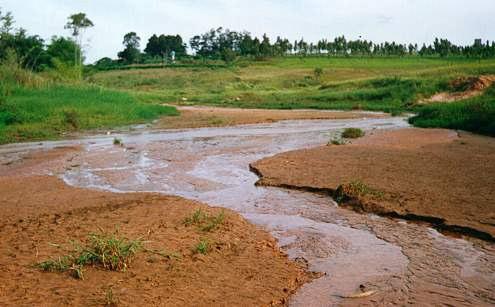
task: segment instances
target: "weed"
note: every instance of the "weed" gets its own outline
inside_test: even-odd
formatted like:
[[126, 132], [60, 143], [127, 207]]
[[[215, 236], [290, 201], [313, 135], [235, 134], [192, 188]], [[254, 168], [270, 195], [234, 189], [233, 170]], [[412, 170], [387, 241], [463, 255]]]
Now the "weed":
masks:
[[208, 253], [209, 249], [209, 244], [207, 240], [201, 239], [198, 243], [194, 248], [194, 252], [197, 253], [205, 255]]
[[110, 287], [106, 290], [105, 295], [105, 306], [117, 306], [118, 304], [118, 300], [115, 296], [113, 292], [113, 291], [112, 287]]
[[114, 138], [113, 141], [113, 145], [122, 146], [124, 145], [122, 139], [118, 138]]
[[67, 255], [63, 257], [59, 257], [55, 259], [46, 260], [36, 264], [35, 267], [36, 267], [43, 271], [50, 272], [62, 272], [67, 271], [70, 267], [70, 259]]
[[78, 129], [80, 126], [80, 119], [79, 115], [76, 110], [70, 109], [72, 110], [64, 110], [63, 113], [63, 118], [65, 123], [75, 129]]
[[344, 202], [350, 198], [357, 198], [367, 196], [372, 196], [376, 198], [383, 198], [384, 194], [383, 192], [372, 188], [368, 186], [364, 183], [358, 180], [351, 182], [347, 184], [343, 184], [338, 187], [333, 196], [334, 200], [340, 203]]
[[72, 276], [77, 279], [84, 279], [83, 268], [83, 266], [81, 265], [72, 264], [68, 271], [70, 271]]
[[76, 258], [76, 263], [80, 265], [94, 264], [95, 265], [101, 265], [106, 269], [114, 271], [125, 271], [129, 266], [135, 254], [142, 249], [142, 241], [138, 240], [128, 240], [124, 238], [119, 238], [112, 234], [91, 234], [88, 239], [88, 245], [82, 248], [78, 258]]
[[99, 234], [89, 234], [86, 244], [82, 245], [76, 244], [75, 249], [68, 255], [41, 262], [35, 265], [35, 266], [43, 271], [52, 272], [61, 272], [70, 271], [72, 276], [79, 279], [83, 279], [83, 267], [89, 265], [100, 266], [107, 270], [118, 271], [124, 271], [129, 267], [132, 260], [136, 253], [143, 249], [142, 241], [138, 240], [129, 240], [124, 238], [120, 238], [113, 234], [108, 234], [103, 233]]
[[318, 67], [314, 69], [313, 74], [314, 76], [317, 80], [320, 79], [323, 74], [324, 71], [323, 70], [321, 67]]
[[187, 226], [193, 225], [197, 225], [200, 230], [205, 232], [209, 232], [215, 230], [219, 226], [223, 224], [225, 220], [225, 214], [223, 210], [217, 215], [210, 216], [208, 213], [204, 212], [200, 209], [195, 210], [192, 215], [185, 218], [183, 223]]
[[207, 218], [206, 222], [201, 228], [202, 231], [209, 232], [215, 229], [220, 225], [224, 223], [225, 217], [224, 211], [222, 210], [218, 215]]
[[334, 145], [344, 145], [345, 143], [345, 141], [339, 138], [340, 139], [335, 138], [333, 139], [331, 139], [327, 144], [327, 146]]
[[205, 219], [206, 215], [207, 214], [203, 212], [201, 208], [200, 208], [195, 211], [194, 211], [192, 215], [185, 218], [184, 220], [184, 224], [187, 226], [189, 226], [195, 224], [199, 224]]
[[342, 136], [344, 138], [358, 138], [364, 136], [364, 131], [358, 128], [347, 128], [343, 131]]

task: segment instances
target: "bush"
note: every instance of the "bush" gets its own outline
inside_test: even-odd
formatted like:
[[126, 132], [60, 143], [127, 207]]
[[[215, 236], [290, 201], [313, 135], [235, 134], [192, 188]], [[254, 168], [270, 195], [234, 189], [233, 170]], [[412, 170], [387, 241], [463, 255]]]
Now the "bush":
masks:
[[342, 136], [344, 138], [358, 138], [364, 136], [364, 131], [358, 128], [347, 128], [343, 131]]
[[319, 67], [318, 67], [314, 69], [313, 73], [315, 78], [318, 79], [323, 75], [323, 69]]

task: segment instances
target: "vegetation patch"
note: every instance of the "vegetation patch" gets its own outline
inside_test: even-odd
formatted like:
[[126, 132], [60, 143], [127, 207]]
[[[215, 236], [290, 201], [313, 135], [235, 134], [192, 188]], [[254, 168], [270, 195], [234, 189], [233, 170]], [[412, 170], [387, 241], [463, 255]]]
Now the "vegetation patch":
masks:
[[342, 203], [354, 198], [361, 198], [366, 196], [380, 199], [383, 198], [384, 194], [382, 191], [377, 190], [370, 187], [364, 183], [358, 180], [349, 183], [340, 185], [335, 191], [333, 196], [334, 200], [338, 202], [338, 203]]
[[447, 103], [439, 103], [427, 105], [420, 108], [417, 115], [413, 117], [408, 121], [415, 126], [428, 128], [433, 127], [465, 130], [491, 136], [495, 136], [495, 86], [491, 86], [481, 96], [462, 101]]
[[114, 234], [101, 233], [99, 234], [90, 234], [84, 244], [76, 244], [73, 250], [67, 255], [37, 263], [35, 266], [43, 271], [50, 272], [61, 272], [70, 271], [75, 278], [84, 279], [83, 272], [84, 267], [90, 265], [100, 267], [106, 270], [117, 271], [125, 271], [130, 265], [136, 253], [143, 250], [143, 241], [138, 239], [132, 240], [120, 237]]
[[215, 215], [210, 215], [206, 212], [205, 212], [200, 208], [195, 211], [189, 216], [184, 219], [184, 225], [188, 226], [195, 225], [197, 226], [199, 230], [206, 232], [212, 231], [216, 229], [225, 222], [225, 212], [222, 210], [219, 214]]
[[197, 254], [201, 254], [205, 255], [209, 252], [210, 248], [210, 245], [208, 241], [204, 239], [201, 239], [194, 247], [193, 252]]
[[113, 145], [119, 146], [123, 146], [124, 145], [122, 139], [118, 138], [114, 138], [113, 141]]
[[58, 137], [65, 131], [88, 129], [104, 128], [146, 122], [164, 115], [177, 115], [178, 111], [174, 107], [142, 103], [130, 94], [124, 92], [104, 89], [100, 87], [83, 85], [59, 85], [41, 88], [17, 87], [7, 96], [0, 100], [0, 144], [28, 140], [44, 139], [49, 138], [53, 139]]
[[352, 139], [363, 137], [365, 134], [363, 130], [358, 128], [346, 128], [342, 133], [342, 137], [345, 138], [354, 138]]

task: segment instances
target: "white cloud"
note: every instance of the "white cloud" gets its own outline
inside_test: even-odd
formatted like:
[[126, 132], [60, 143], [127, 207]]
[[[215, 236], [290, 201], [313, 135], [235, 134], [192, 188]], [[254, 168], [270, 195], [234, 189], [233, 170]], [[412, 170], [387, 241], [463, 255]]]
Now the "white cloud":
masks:
[[12, 11], [17, 21], [17, 25], [26, 28], [31, 34], [38, 34], [47, 39], [54, 35], [69, 35], [63, 28], [68, 15], [80, 11], [85, 12], [95, 24], [95, 28], [88, 31], [86, 36], [90, 41], [90, 47], [87, 51], [89, 62], [105, 56], [115, 57], [121, 45], [123, 35], [130, 31], [135, 31], [142, 37], [144, 46], [148, 37], [154, 33], [181, 34], [186, 41], [195, 34], [202, 33], [213, 27], [222, 26], [236, 30], [247, 30], [259, 36], [265, 33], [274, 38], [278, 35], [285, 36], [292, 40], [302, 37], [309, 40], [316, 40], [322, 37], [332, 38], [342, 34], [352, 38], [361, 37], [378, 41], [387, 40], [401, 42], [431, 42], [435, 36], [446, 37], [457, 43], [468, 44], [475, 38], [495, 40], [495, 28], [492, 21], [495, 14], [495, 0], [479, 0], [475, 2], [466, 0], [286, 0], [140, 0], [87, 0], [83, 1], [57, 0], [3, 0], [1, 5], [4, 10]]

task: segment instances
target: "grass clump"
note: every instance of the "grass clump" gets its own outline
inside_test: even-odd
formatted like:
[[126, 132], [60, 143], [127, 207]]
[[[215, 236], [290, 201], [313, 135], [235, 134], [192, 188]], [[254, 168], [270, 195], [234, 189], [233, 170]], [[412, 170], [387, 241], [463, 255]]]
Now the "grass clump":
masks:
[[118, 138], [114, 138], [113, 141], [113, 145], [122, 146], [123, 146], [123, 142], [122, 139]]
[[68, 256], [63, 256], [65, 257], [59, 257], [54, 259], [50, 259], [45, 261], [40, 262], [35, 266], [37, 267], [43, 271], [50, 272], [62, 272], [67, 271], [70, 267], [70, 260]]
[[364, 131], [358, 128], [346, 128], [342, 133], [342, 137], [345, 138], [358, 138], [364, 136]]
[[117, 297], [114, 295], [113, 290], [110, 286], [106, 291], [105, 294], [105, 300], [104, 305], [107, 306], [118, 306], [119, 301]]
[[327, 144], [327, 146], [334, 145], [345, 145], [345, 141], [340, 138], [334, 138], [330, 140]]
[[87, 239], [86, 243], [81, 245], [76, 245], [74, 250], [67, 255], [37, 263], [35, 266], [43, 271], [50, 272], [60, 272], [71, 271], [74, 277], [80, 279], [84, 279], [83, 272], [83, 268], [88, 265], [98, 266], [104, 269], [114, 271], [125, 271], [130, 265], [136, 253], [143, 249], [143, 242], [140, 240], [129, 240], [125, 238], [121, 238], [114, 234], [108, 234], [103, 233], [99, 234], [90, 234]]
[[107, 270], [118, 271], [125, 271], [129, 266], [133, 258], [138, 251], [142, 250], [143, 246], [141, 240], [129, 240], [125, 238], [120, 238], [113, 234], [91, 234], [88, 238], [88, 244], [81, 249], [77, 258], [75, 259], [77, 264], [82, 265], [86, 265], [90, 264], [95, 265], [100, 265]]
[[206, 255], [208, 252], [210, 248], [209, 243], [207, 240], [202, 239], [196, 244], [193, 250], [195, 254], [201, 254]]
[[184, 224], [187, 226], [196, 225], [200, 230], [205, 232], [209, 232], [214, 230], [224, 223], [225, 219], [225, 212], [222, 210], [219, 214], [215, 215], [210, 215], [206, 212], [205, 212], [200, 208], [193, 212], [191, 216], [186, 217], [184, 220]]
[[359, 198], [369, 196], [376, 198], [382, 198], [385, 194], [381, 191], [377, 190], [370, 187], [364, 183], [358, 180], [349, 183], [340, 185], [334, 193], [333, 197], [339, 204], [353, 198]]

